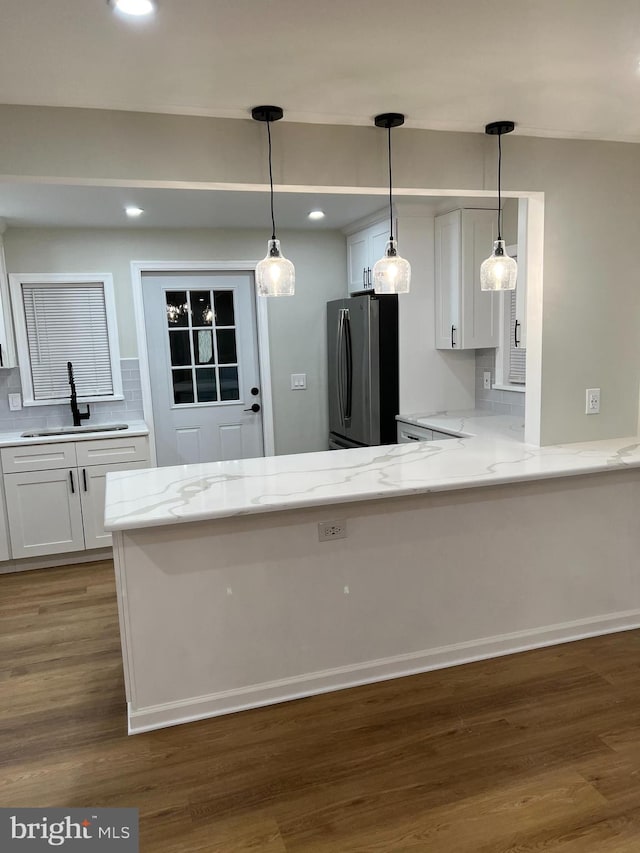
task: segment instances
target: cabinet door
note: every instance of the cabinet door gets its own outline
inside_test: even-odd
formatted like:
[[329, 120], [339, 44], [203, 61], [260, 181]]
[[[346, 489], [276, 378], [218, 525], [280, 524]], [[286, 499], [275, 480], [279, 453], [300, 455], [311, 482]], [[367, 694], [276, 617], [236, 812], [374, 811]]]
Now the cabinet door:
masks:
[[85, 546], [87, 550], [97, 548], [110, 547], [112, 540], [111, 533], [104, 531], [104, 524], [106, 476], [109, 472], [117, 471], [143, 469], [149, 466], [149, 462], [132, 462], [132, 463], [92, 466], [78, 468], [84, 530]]
[[365, 281], [366, 271], [369, 265], [368, 260], [369, 253], [368, 246], [368, 233], [365, 231], [348, 236], [347, 241], [348, 283], [349, 293], [363, 290], [366, 286]]
[[480, 268], [483, 261], [491, 254], [493, 242], [496, 238], [497, 221], [495, 212], [490, 210], [478, 210], [468, 209], [462, 211], [462, 248], [461, 261], [462, 299], [460, 348], [471, 349], [497, 347], [499, 343], [499, 314], [500, 302], [499, 295], [481, 290], [480, 283]]
[[77, 468], [9, 474], [4, 476], [12, 555], [13, 559], [85, 550]]
[[435, 297], [436, 349], [450, 349], [459, 348], [461, 340], [461, 314], [460, 310], [461, 268], [461, 232], [462, 212], [457, 210], [435, 218]]
[[[376, 261], [384, 257], [386, 246], [390, 236], [389, 231], [389, 222], [388, 220], [370, 227], [369, 232], [369, 267], [372, 269]], [[393, 227], [397, 232], [397, 221]]]

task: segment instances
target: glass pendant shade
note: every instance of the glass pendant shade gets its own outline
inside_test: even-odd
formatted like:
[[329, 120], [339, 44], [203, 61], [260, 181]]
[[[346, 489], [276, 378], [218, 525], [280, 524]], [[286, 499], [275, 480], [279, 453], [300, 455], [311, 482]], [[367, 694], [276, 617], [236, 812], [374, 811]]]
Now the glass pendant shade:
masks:
[[293, 295], [295, 288], [295, 269], [293, 263], [283, 256], [280, 249], [280, 241], [276, 239], [269, 239], [268, 244], [267, 256], [257, 264], [255, 273], [256, 283], [259, 296], [274, 296]]
[[375, 263], [373, 269], [373, 283], [374, 291], [378, 294], [387, 294], [408, 293], [410, 288], [411, 267], [409, 262], [397, 254], [397, 240], [388, 240], [384, 257]]
[[517, 272], [517, 262], [505, 253], [505, 240], [495, 240], [492, 255], [482, 263], [480, 272], [481, 290], [486, 291], [495, 291], [514, 290], [516, 286]]

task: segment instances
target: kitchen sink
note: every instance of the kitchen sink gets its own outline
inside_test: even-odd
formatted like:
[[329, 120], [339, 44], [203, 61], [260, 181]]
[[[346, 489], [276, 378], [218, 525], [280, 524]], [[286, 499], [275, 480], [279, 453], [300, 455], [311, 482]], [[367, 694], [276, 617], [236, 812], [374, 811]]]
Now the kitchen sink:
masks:
[[65, 435], [119, 431], [128, 429], [128, 424], [104, 424], [102, 425], [72, 426], [38, 430], [22, 433], [20, 437], [45, 437], [61, 435]]

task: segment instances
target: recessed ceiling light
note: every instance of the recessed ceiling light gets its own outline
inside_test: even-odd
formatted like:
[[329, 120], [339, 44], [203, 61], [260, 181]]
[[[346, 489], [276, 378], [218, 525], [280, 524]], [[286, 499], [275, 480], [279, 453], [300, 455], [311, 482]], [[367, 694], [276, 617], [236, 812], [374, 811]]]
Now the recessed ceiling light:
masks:
[[139, 17], [152, 14], [157, 10], [157, 3], [153, 0], [108, 0], [109, 4], [118, 12], [127, 15]]
[[309, 218], [313, 220], [319, 220], [324, 218], [325, 217], [325, 213], [321, 210], [313, 210], [309, 212], [308, 217]]
[[134, 206], [129, 206], [125, 208], [125, 212], [127, 216], [132, 218], [136, 218], [140, 216], [144, 213], [144, 210], [138, 207]]

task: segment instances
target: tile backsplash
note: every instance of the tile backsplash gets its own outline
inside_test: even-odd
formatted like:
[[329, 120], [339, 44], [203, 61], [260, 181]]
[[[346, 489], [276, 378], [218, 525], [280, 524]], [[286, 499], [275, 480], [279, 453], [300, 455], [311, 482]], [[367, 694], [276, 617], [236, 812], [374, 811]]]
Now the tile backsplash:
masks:
[[[27, 407], [15, 412], [9, 410], [8, 393], [21, 392], [19, 368], [9, 370], [0, 370], [0, 432], [8, 432], [59, 427], [72, 424], [71, 410], [68, 402], [49, 406], [35, 406]], [[142, 394], [138, 359], [121, 359], [121, 365], [124, 400], [90, 403], [91, 418], [82, 425], [100, 424], [118, 421], [143, 420]], [[86, 404], [80, 403], [80, 407], [83, 411]]]
[[508, 391], [493, 389], [484, 389], [483, 380], [483, 374], [488, 370], [491, 374], [491, 386], [495, 381], [495, 349], [477, 349], [475, 367], [476, 371], [475, 380], [475, 390], [476, 408], [490, 410], [497, 414], [513, 415], [524, 418], [525, 408], [525, 393], [514, 391]]

